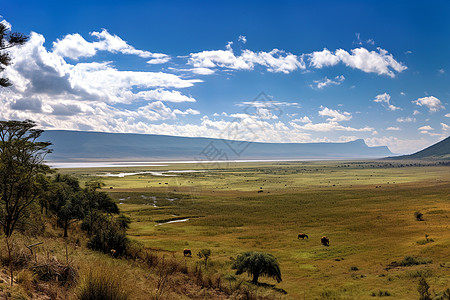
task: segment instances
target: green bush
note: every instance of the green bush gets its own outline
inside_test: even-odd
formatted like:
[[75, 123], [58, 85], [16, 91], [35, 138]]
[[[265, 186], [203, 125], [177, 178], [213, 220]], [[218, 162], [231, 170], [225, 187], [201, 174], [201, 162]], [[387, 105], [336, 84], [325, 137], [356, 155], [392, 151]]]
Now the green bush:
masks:
[[77, 295], [79, 300], [126, 300], [129, 298], [129, 294], [123, 287], [121, 282], [115, 277], [109, 276], [109, 272], [90, 272], [84, 279], [79, 288]]
[[105, 253], [109, 253], [114, 248], [116, 255], [123, 255], [127, 248], [129, 241], [124, 230], [122, 230], [118, 224], [113, 220], [106, 220], [102, 219], [93, 226], [92, 235], [87, 244], [88, 248], [95, 250], [101, 251]]

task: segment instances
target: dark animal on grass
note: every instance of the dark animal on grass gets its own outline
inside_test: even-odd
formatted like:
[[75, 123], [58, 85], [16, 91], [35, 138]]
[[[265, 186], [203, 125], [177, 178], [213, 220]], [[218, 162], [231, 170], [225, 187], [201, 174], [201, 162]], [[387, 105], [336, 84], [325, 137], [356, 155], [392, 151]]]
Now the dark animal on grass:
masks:
[[110, 251], [110, 255], [114, 257], [116, 257], [117, 251], [115, 249], [111, 249]]
[[298, 239], [303, 238], [301, 239], [306, 239], [304, 238], [309, 239], [307, 234], [301, 233], [298, 234]]
[[192, 253], [190, 249], [184, 249], [183, 252], [184, 256], [192, 256]]
[[323, 236], [321, 239], [321, 243], [325, 246], [329, 246], [330, 241], [329, 240], [326, 236]]

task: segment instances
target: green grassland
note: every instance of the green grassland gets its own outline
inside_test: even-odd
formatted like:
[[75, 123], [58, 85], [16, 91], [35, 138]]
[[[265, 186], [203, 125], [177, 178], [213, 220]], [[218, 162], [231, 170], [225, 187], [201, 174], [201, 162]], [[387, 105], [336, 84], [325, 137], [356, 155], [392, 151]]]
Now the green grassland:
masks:
[[[202, 170], [194, 173], [170, 173], [177, 176], [166, 177], [144, 174], [122, 177], [99, 177], [105, 184], [104, 188], [119, 204], [120, 210], [132, 218], [129, 238], [141, 241], [149, 248], [173, 252], [182, 260], [182, 250], [189, 247], [195, 255], [186, 259], [189, 265], [199, 261], [195, 254], [202, 248], [212, 249], [211, 265], [225, 274], [232, 274], [230, 258], [248, 250], [271, 252], [280, 262], [283, 281], [275, 286], [286, 291], [288, 299], [375, 299], [379, 291], [388, 291], [392, 299], [418, 299], [417, 283], [420, 276], [425, 275], [433, 291], [440, 292], [450, 286], [450, 166], [416, 166], [402, 167], [396, 162], [356, 162], [277, 162], [205, 164], [174, 164], [158, 167], [148, 167], [65, 169], [58, 171], [75, 175], [85, 181], [105, 173], [181, 170]], [[388, 268], [390, 262], [403, 260], [407, 255], [432, 262], [426, 264]], [[320, 239], [324, 234], [330, 238], [330, 247], [321, 246]], [[423, 221], [417, 221], [413, 214], [417, 211], [424, 213]], [[308, 234], [310, 239], [298, 240], [296, 235], [301, 232]], [[162, 223], [162, 222], [189, 218], [187, 222]], [[261, 282], [274, 283], [271, 279], [262, 278]]]

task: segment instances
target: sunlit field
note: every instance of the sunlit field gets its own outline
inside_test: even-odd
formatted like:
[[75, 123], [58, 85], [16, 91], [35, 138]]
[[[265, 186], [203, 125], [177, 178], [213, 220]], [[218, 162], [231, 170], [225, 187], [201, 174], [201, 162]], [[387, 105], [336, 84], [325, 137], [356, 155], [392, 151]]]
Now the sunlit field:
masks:
[[[275, 286], [286, 291], [288, 299], [373, 299], [381, 295], [397, 299], [418, 299], [417, 287], [419, 277], [426, 277], [431, 289], [438, 293], [450, 286], [450, 168], [442, 166], [404, 166], [396, 162], [293, 162], [206, 164], [173, 164], [155, 167], [60, 169], [60, 172], [72, 174], [84, 181], [97, 177], [105, 183], [104, 187], [119, 204], [120, 209], [133, 220], [128, 233], [131, 239], [141, 241], [146, 247], [171, 252], [191, 265], [199, 260], [195, 254], [201, 249], [208, 248], [212, 251], [211, 266], [224, 274], [233, 274], [230, 257], [235, 257], [243, 251], [252, 250], [272, 253], [280, 263], [283, 281]], [[120, 177], [100, 176], [106, 173], [114, 174], [152, 171], [174, 176], [155, 176], [147, 173]], [[418, 265], [400, 266], [406, 256], [413, 256]], [[319, 239], [325, 235], [330, 239], [330, 247], [322, 246]], [[183, 248], [192, 249], [193, 258], [183, 258]], [[423, 212], [423, 222], [416, 219], [415, 212]], [[310, 239], [296, 239], [299, 233], [306, 233]], [[273, 280], [262, 277], [260, 281], [275, 285]], [[170, 171], [191, 170], [198, 172], [163, 172]]]

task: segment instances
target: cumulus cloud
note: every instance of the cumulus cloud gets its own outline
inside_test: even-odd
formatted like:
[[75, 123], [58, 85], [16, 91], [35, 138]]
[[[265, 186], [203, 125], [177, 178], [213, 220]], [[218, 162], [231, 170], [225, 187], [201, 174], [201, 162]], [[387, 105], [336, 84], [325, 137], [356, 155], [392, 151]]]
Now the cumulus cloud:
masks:
[[424, 131], [427, 130], [425, 131], [434, 130], [431, 126], [427, 125], [425, 126], [423, 126], [417, 129], [420, 131]]
[[428, 108], [430, 112], [436, 112], [442, 109], [445, 109], [445, 107], [444, 107], [439, 99], [433, 96], [426, 96], [428, 97], [419, 98], [416, 100], [415, 100], [411, 102], [419, 106], [424, 106]]
[[143, 124], [147, 121], [159, 121], [176, 118], [182, 115], [198, 115], [199, 111], [192, 108], [188, 108], [184, 110], [174, 109], [163, 103], [196, 102], [193, 97], [182, 94], [178, 89], [190, 87], [202, 80], [194, 79], [184, 79], [173, 74], [158, 72], [119, 71], [109, 62], [96, 62], [71, 64], [55, 51], [48, 51], [44, 46], [45, 39], [42, 35], [32, 32], [29, 41], [24, 46], [11, 49], [11, 53], [14, 63], [3, 72], [12, 82], [14, 86], [0, 91], [1, 119], [32, 119], [37, 120], [47, 128], [111, 131], [115, 132], [131, 128], [144, 128]]
[[311, 119], [307, 116], [304, 116], [304, 117], [296, 119], [293, 119], [292, 122], [308, 123], [312, 123]]
[[389, 127], [387, 128], [386, 129], [386, 130], [391, 131], [398, 131], [402, 130], [398, 127]]
[[305, 65], [300, 57], [282, 50], [274, 49], [269, 52], [259, 51], [261, 52], [254, 52], [247, 49], [242, 51], [241, 55], [235, 55], [230, 42], [227, 46], [225, 50], [211, 50], [195, 53], [191, 53], [188, 62], [191, 65], [195, 68], [205, 68], [209, 69], [218, 67], [221, 68], [236, 70], [253, 70], [257, 64], [258, 65], [265, 67], [267, 71], [277, 73], [279, 72], [287, 74], [298, 69], [305, 69]]
[[416, 119], [415, 118], [407, 117], [400, 117], [396, 119], [397, 122], [402, 123], [407, 123], [416, 122]]
[[342, 75], [338, 76], [337, 75], [334, 79], [330, 79], [326, 77], [324, 79], [320, 80], [316, 80], [314, 81], [314, 85], [311, 84], [310, 87], [313, 88], [322, 89], [328, 86], [333, 85], [340, 85], [345, 79], [346, 78]]
[[342, 63], [347, 66], [368, 73], [375, 73], [379, 75], [386, 75], [390, 77], [395, 77], [395, 74], [403, 71], [407, 69], [407, 67], [393, 58], [392, 54], [390, 54], [385, 50], [381, 48], [377, 48], [378, 51], [370, 51], [362, 47], [358, 48], [352, 49], [350, 53], [342, 49], [335, 50], [334, 53], [326, 49], [308, 54], [310, 65], [315, 68], [320, 68], [332, 66]]
[[113, 53], [118, 53], [136, 55], [145, 58], [152, 58], [147, 63], [154, 64], [165, 63], [171, 59], [168, 55], [160, 53], [152, 53], [148, 51], [138, 50], [116, 35], [111, 35], [105, 28], [100, 32], [91, 32], [90, 35], [98, 39], [97, 41], [91, 42], [87, 41], [78, 33], [66, 35], [63, 39], [53, 42], [53, 52], [57, 55], [77, 60], [82, 57], [91, 57], [96, 55], [97, 51], [107, 51]]
[[244, 45], [247, 41], [247, 40], [246, 36], [240, 35], [238, 39], [238, 41], [242, 42]]
[[380, 103], [387, 108], [387, 109], [393, 111], [398, 110], [401, 108], [395, 106], [390, 103], [391, 96], [389, 94], [385, 93], [377, 95], [373, 101], [379, 103]]
[[319, 115], [321, 116], [330, 117], [326, 119], [328, 120], [326, 121], [333, 122], [349, 121], [352, 117], [350, 113], [346, 112], [342, 112], [342, 113], [336, 110], [331, 109], [322, 106], [320, 112], [319, 110]]

